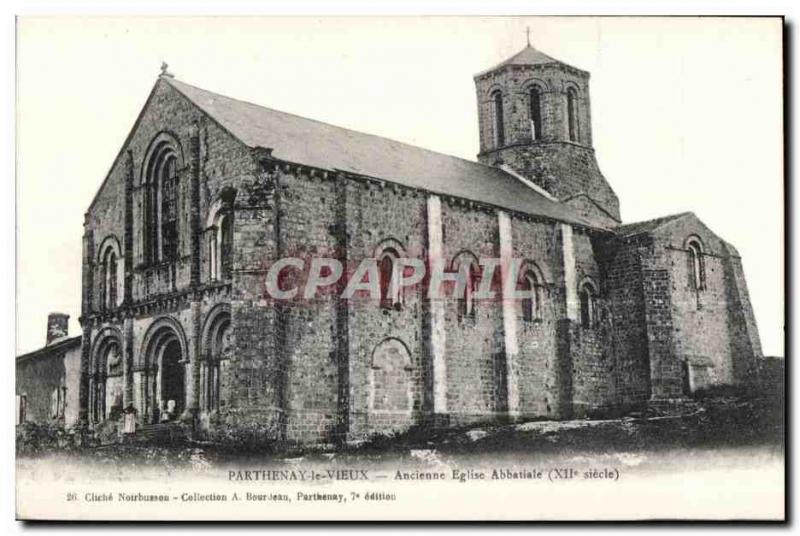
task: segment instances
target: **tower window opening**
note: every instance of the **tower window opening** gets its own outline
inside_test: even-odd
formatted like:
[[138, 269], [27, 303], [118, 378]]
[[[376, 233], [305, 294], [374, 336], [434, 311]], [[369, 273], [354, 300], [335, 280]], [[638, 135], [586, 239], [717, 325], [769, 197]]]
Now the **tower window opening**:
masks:
[[492, 96], [494, 119], [494, 139], [496, 147], [502, 147], [505, 143], [503, 108], [503, 99], [501, 91], [495, 91]]
[[542, 139], [542, 125], [541, 102], [541, 89], [537, 86], [533, 86], [530, 91], [530, 117], [531, 139], [534, 140], [538, 140]]
[[577, 142], [579, 141], [578, 136], [578, 104], [577, 93], [574, 88], [569, 88], [567, 91], [568, 133], [570, 141]]

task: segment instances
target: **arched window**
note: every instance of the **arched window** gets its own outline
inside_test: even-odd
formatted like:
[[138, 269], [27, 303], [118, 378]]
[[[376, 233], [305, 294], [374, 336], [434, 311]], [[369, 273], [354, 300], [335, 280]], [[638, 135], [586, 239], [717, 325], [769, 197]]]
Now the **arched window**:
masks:
[[178, 171], [180, 166], [179, 155], [176, 151], [176, 144], [170, 136], [162, 133], [148, 154], [145, 163], [142, 213], [143, 217], [143, 260], [148, 263], [171, 262], [177, 260], [179, 253], [179, 204]]
[[459, 321], [474, 320], [476, 309], [474, 299], [474, 295], [477, 289], [480, 279], [480, 272], [477, 258], [471, 253], [465, 252], [458, 255], [454, 260], [453, 265], [453, 269], [458, 272], [458, 280], [457, 289], [464, 289], [457, 297], [457, 315]]
[[160, 181], [161, 219], [160, 225], [161, 231], [161, 260], [168, 261], [176, 259], [178, 250], [177, 219], [178, 208], [177, 203], [177, 161], [174, 155], [168, 155], [161, 169]]
[[116, 308], [119, 304], [119, 299], [121, 295], [122, 259], [120, 253], [118, 240], [112, 235], [103, 240], [99, 249], [97, 262], [98, 266], [98, 274], [99, 280], [96, 281], [99, 299], [97, 303], [100, 310], [107, 311]]
[[529, 110], [530, 116], [531, 138], [533, 140], [538, 140], [542, 139], [542, 110], [541, 106], [542, 94], [541, 88], [537, 85], [533, 85], [530, 89], [529, 98]]
[[592, 282], [587, 280], [581, 284], [579, 291], [581, 326], [584, 328], [590, 328], [595, 326], [597, 321], [596, 306], [597, 291]]
[[113, 251], [111, 251], [107, 263], [108, 294], [108, 308], [114, 308], [117, 303], [117, 261], [116, 256]]
[[211, 280], [230, 279], [232, 266], [234, 217], [233, 204], [236, 194], [236, 190], [230, 189], [223, 193], [220, 197], [211, 207], [207, 221], [207, 233], [209, 277]]
[[113, 309], [117, 304], [117, 259], [113, 249], [109, 248], [106, 255], [103, 265], [104, 275], [104, 309]]
[[223, 216], [220, 227], [220, 257], [221, 272], [223, 279], [230, 278], [231, 271], [232, 257], [233, 227], [233, 214], [230, 213]]
[[577, 91], [571, 86], [567, 91], [567, 106], [568, 132], [570, 141], [579, 142], [578, 110], [578, 98]]
[[379, 285], [380, 287], [381, 307], [387, 309], [400, 309], [400, 299], [399, 290], [393, 278], [399, 256], [396, 250], [392, 248], [386, 248], [380, 254], [378, 258]]
[[687, 244], [689, 268], [690, 280], [690, 284], [695, 291], [700, 291], [705, 289], [705, 275], [703, 253], [701, 243], [696, 239], [690, 239]]
[[493, 117], [493, 123], [495, 147], [501, 147], [505, 145], [504, 121], [503, 106], [503, 99], [502, 92], [496, 90], [492, 95]]
[[522, 312], [522, 317], [524, 322], [532, 322], [541, 318], [541, 302], [540, 283], [535, 273], [531, 270], [526, 270], [521, 276], [519, 281], [518, 288], [526, 296], [520, 301]]

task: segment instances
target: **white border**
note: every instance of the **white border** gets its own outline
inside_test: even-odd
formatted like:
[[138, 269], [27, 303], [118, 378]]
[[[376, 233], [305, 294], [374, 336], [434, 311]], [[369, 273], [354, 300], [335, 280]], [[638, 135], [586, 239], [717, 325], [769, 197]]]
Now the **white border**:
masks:
[[[0, 182], [0, 249], [3, 260], [0, 281], [0, 339], [7, 360], [12, 363], [15, 352], [14, 336], [15, 290], [15, 121], [15, 15], [61, 15], [65, 14], [132, 15], [197, 15], [208, 14], [313, 15], [569, 15], [785, 15], [794, 37], [789, 52], [788, 72], [796, 72], [798, 65], [796, 46], [797, 22], [800, 18], [800, 3], [795, 0], [729, 0], [725, 2], [705, 0], [678, 0], [670, 2], [547, 0], [537, 2], [498, 0], [460, 0], [456, 2], [443, 0], [367, 1], [332, 2], [328, 1], [276, 1], [272, 2], [195, 0], [191, 2], [173, 2], [149, 0], [112, 2], [92, 1], [73, 2], [39, 1], [23, 2], [18, 0], [0, 4], [0, 55], [4, 75], [0, 79], [0, 158], [2, 178]], [[3, 431], [2, 451], [5, 462], [0, 497], [4, 534], [20, 533], [25, 527], [14, 520], [14, 437], [12, 396], [14, 377], [9, 366], [2, 376], [3, 410], [0, 425]], [[134, 528], [148, 534], [165, 534], [181, 528], [174, 526]], [[87, 526], [70, 526], [60, 528], [66, 534], [83, 534]], [[283, 532], [291, 529], [273, 527], [249, 527], [249, 530]], [[796, 123], [796, 105], [787, 119], [787, 128]], [[798, 302], [800, 292], [795, 286], [787, 303]], [[202, 529], [216, 532], [229, 531], [230, 527], [206, 526]], [[432, 533], [433, 528], [407, 527], [417, 532]], [[795, 186], [790, 202], [797, 207], [798, 190]], [[796, 138], [788, 137], [793, 144], [786, 149], [795, 155]], [[791, 242], [796, 251], [799, 244], [796, 231]], [[701, 530], [673, 527], [685, 534]], [[95, 526], [87, 528], [108, 531], [113, 527]], [[537, 532], [555, 530], [551, 527], [536, 527]], [[310, 527], [291, 532], [311, 532]], [[201, 527], [184, 527], [180, 530], [196, 530]], [[337, 530], [352, 530], [352, 527], [338, 527]], [[748, 531], [766, 530], [752, 526]], [[478, 530], [499, 530], [489, 526]]]

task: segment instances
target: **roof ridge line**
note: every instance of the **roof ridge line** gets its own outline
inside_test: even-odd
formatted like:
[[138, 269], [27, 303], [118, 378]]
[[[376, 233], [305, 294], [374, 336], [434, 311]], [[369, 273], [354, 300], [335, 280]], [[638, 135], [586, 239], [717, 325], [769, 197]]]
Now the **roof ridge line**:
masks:
[[652, 222], [663, 220], [674, 219], [688, 215], [693, 213], [690, 211], [683, 211], [670, 214], [637, 222], [632, 222], [629, 224], [623, 224], [626, 225], [631, 225], [643, 223]]
[[614, 230], [624, 237], [625, 235], [626, 228], [630, 229], [637, 225], [654, 224], [654, 226], [650, 229], [634, 230], [634, 232], [626, 236], [633, 236], [644, 233], [654, 231], [666, 224], [681, 218], [695, 214], [691, 211], [684, 211], [668, 215], [641, 221], [628, 223], [620, 225]]
[[[337, 125], [291, 112], [287, 112], [249, 101], [232, 97], [191, 84], [174, 78], [166, 80], [167, 83], [177, 82], [197, 90], [206, 92], [223, 98], [257, 107], [273, 112], [309, 121], [329, 127], [354, 133], [359, 135], [372, 137], [406, 146], [421, 151], [437, 155], [455, 159], [474, 165], [483, 166], [489, 168], [494, 167], [483, 163], [447, 153], [437, 151], [392, 138]], [[191, 101], [191, 97], [180, 91], [180, 87], [173, 86]]]

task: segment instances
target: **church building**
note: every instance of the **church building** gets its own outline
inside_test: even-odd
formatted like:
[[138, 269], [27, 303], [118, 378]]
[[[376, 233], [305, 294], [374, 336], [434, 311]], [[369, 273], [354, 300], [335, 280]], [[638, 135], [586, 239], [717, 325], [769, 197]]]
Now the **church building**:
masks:
[[[251, 104], [189, 85], [163, 70], [87, 212], [84, 220], [79, 420], [89, 431], [133, 408], [139, 427], [180, 426], [197, 438], [255, 444], [343, 444], [414, 429], [543, 418], [560, 419], [619, 414], [648, 404], [674, 401], [711, 386], [745, 383], [762, 354], [739, 253], [690, 212], [634, 223], [622, 223], [618, 197], [601, 172], [594, 154], [588, 74], [530, 47], [474, 77], [479, 112], [477, 161], [471, 161]], [[380, 299], [344, 299], [335, 291], [305, 300], [274, 300], [265, 289], [270, 266], [285, 257], [338, 259], [346, 268], [375, 258], [382, 279], [401, 257], [443, 262], [449, 272], [468, 271], [471, 282], [448, 299], [433, 299], [417, 289], [381, 290]], [[515, 288], [524, 299], [473, 300], [484, 258], [521, 259]]]

